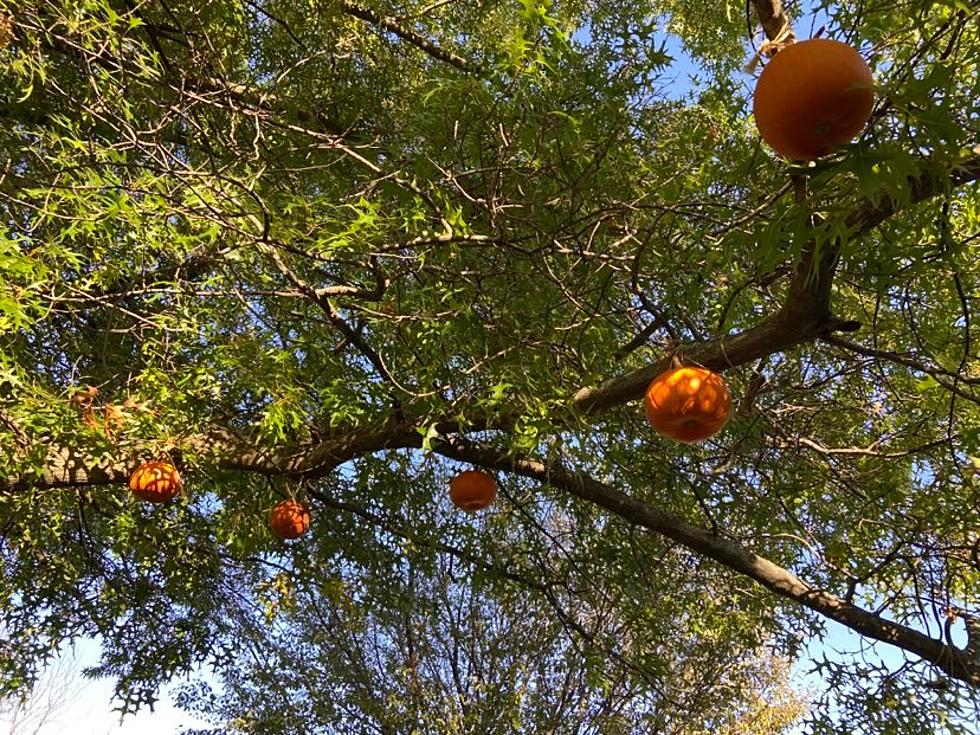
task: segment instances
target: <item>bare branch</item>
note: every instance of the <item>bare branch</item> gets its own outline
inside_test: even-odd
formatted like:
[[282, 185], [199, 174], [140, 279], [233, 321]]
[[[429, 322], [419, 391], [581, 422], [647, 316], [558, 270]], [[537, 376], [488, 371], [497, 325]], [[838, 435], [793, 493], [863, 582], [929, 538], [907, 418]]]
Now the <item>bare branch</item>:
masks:
[[470, 73], [478, 71], [465, 59], [453, 53], [443, 49], [419, 34], [401, 25], [393, 18], [382, 16], [374, 11], [347, 0], [342, 0], [341, 6], [347, 14], [391, 32], [403, 40], [415, 46], [430, 56], [441, 61], [448, 63], [462, 71]]
[[903, 365], [912, 369], [930, 376], [942, 387], [958, 396], [974, 403], [980, 404], [980, 396], [959, 386], [960, 383], [971, 386], [980, 384], [980, 378], [965, 375], [948, 371], [938, 366], [925, 363], [918, 359], [895, 352], [866, 347], [830, 334], [820, 336], [824, 341], [851, 352]]

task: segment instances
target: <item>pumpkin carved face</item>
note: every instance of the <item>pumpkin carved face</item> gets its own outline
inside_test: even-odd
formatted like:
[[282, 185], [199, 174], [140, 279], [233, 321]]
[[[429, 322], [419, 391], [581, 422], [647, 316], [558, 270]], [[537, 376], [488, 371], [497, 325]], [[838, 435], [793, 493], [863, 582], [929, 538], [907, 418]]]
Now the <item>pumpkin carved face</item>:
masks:
[[716, 434], [726, 424], [731, 412], [731, 398], [725, 383], [719, 375], [701, 367], [681, 367], [663, 372], [651, 382], [646, 392], [644, 401], [646, 416], [649, 422], [660, 434], [680, 442], [692, 443], [704, 440]]
[[497, 486], [493, 477], [486, 473], [475, 470], [468, 470], [456, 475], [450, 482], [450, 498], [454, 505], [467, 512], [473, 513], [486, 507], [495, 500], [497, 492]]
[[182, 481], [176, 468], [171, 464], [160, 461], [151, 461], [143, 464], [132, 473], [129, 480], [129, 487], [135, 497], [147, 502], [156, 503], [168, 502], [178, 495], [182, 487]]
[[311, 514], [308, 507], [303, 503], [293, 500], [286, 500], [277, 504], [269, 514], [269, 525], [274, 535], [282, 540], [292, 540], [300, 537], [308, 530], [311, 522]]
[[872, 75], [865, 61], [855, 49], [838, 41], [818, 38], [796, 43], [783, 48], [767, 63], [756, 84], [753, 108], [756, 124], [763, 139], [775, 151], [792, 160], [811, 160], [827, 154], [856, 137], [866, 125], [872, 111], [874, 96]]

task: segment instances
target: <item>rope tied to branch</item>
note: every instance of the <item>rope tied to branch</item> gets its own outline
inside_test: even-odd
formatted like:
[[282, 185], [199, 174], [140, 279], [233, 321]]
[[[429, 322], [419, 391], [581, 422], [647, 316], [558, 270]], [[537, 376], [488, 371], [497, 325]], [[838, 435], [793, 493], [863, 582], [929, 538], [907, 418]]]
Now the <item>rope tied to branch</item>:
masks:
[[747, 63], [743, 68], [746, 73], [753, 73], [764, 55], [768, 57], [774, 56], [777, 52], [790, 45], [796, 42], [796, 38], [790, 23], [786, 22], [782, 27], [777, 35], [761, 44]]

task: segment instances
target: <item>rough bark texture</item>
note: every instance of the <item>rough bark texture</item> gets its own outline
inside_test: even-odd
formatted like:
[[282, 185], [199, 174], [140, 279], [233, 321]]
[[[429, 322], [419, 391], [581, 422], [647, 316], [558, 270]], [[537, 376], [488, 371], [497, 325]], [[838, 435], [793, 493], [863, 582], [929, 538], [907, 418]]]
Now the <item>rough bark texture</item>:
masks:
[[[790, 18], [784, 10], [782, 0], [753, 0], [753, 4], [757, 17], [765, 32], [768, 39], [773, 40], [783, 35], [783, 41], [790, 42], [795, 39]], [[788, 28], [788, 35], [783, 31]]]

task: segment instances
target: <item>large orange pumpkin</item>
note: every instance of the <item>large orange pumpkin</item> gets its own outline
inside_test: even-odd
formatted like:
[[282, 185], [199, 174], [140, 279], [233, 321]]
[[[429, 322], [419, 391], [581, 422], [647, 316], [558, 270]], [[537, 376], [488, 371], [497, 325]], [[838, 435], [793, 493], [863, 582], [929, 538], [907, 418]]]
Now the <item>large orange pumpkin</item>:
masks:
[[724, 426], [730, 416], [732, 404], [729, 391], [722, 378], [709, 370], [698, 367], [680, 367], [663, 372], [650, 383], [645, 395], [645, 410], [648, 421], [661, 434], [680, 442], [691, 443], [701, 441], [714, 435]]
[[311, 514], [308, 507], [299, 501], [291, 500], [286, 500], [277, 504], [269, 514], [269, 524], [274, 535], [283, 540], [289, 540], [298, 538], [308, 531], [311, 521]]
[[153, 503], [163, 503], [171, 500], [178, 495], [182, 487], [182, 481], [176, 468], [167, 462], [157, 461], [152, 461], [143, 464], [132, 473], [129, 480], [129, 486], [134, 496], [142, 500]]
[[495, 500], [497, 493], [497, 486], [493, 477], [486, 473], [475, 470], [467, 470], [453, 477], [450, 483], [450, 498], [453, 504], [465, 511], [473, 513], [486, 507]]
[[767, 63], [756, 84], [753, 110], [757, 127], [764, 141], [777, 152], [792, 160], [811, 160], [827, 154], [856, 137], [864, 128], [872, 111], [874, 96], [872, 75], [866, 63], [857, 50], [839, 41], [816, 38], [786, 46]]

